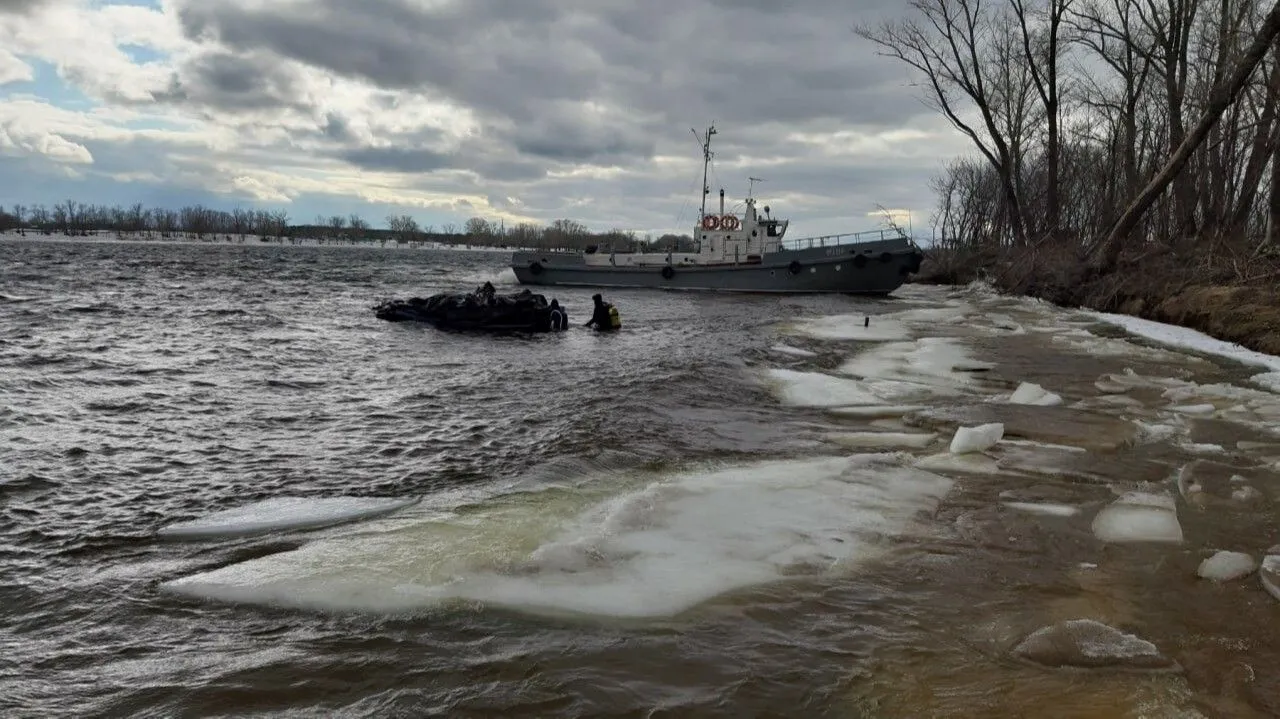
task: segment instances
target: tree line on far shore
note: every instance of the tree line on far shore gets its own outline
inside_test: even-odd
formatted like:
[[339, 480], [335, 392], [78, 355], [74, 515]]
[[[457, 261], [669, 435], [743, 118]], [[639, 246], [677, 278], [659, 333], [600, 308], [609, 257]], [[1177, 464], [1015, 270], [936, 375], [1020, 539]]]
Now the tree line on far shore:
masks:
[[376, 228], [358, 214], [318, 216], [310, 223], [292, 223], [287, 210], [237, 209], [227, 211], [196, 205], [176, 209], [149, 208], [140, 203], [127, 207], [90, 204], [69, 200], [47, 207], [43, 205], [0, 207], [0, 232], [11, 231], [41, 235], [87, 236], [104, 234], [152, 239], [175, 239], [244, 241], [251, 236], [261, 242], [280, 242], [313, 239], [322, 242], [352, 244], [368, 243], [409, 245], [436, 244], [457, 246], [580, 250], [593, 246], [624, 251], [691, 251], [694, 242], [690, 235], [667, 234], [657, 237], [621, 230], [593, 233], [580, 222], [561, 218], [544, 227], [526, 222], [510, 226], [475, 216], [459, 227], [451, 223], [437, 228], [431, 225], [421, 226], [411, 215], [388, 215], [383, 228]]

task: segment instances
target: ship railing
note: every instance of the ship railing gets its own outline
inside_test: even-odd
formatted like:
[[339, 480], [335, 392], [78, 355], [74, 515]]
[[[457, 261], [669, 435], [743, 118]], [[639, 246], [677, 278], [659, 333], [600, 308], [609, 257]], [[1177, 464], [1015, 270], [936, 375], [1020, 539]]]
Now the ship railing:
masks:
[[910, 239], [898, 230], [890, 229], [875, 230], [783, 240], [779, 245], [786, 250], [803, 250], [807, 249], [876, 242], [889, 240]]

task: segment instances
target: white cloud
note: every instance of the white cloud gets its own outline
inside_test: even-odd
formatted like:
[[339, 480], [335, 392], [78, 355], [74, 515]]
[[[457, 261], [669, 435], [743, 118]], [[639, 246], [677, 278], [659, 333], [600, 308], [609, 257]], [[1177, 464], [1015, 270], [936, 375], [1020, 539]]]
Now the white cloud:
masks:
[[29, 81], [33, 79], [32, 68], [12, 53], [0, 46], [0, 85], [18, 82]]

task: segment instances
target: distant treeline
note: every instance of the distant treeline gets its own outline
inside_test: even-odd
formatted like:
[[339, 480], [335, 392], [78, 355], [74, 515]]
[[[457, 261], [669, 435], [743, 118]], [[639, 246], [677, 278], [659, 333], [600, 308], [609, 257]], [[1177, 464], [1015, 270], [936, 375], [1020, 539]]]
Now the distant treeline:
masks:
[[453, 224], [420, 226], [411, 215], [387, 215], [384, 228], [375, 228], [358, 214], [318, 217], [308, 224], [292, 224], [287, 211], [236, 209], [225, 211], [197, 205], [176, 209], [148, 208], [139, 203], [128, 207], [97, 205], [68, 200], [49, 207], [43, 205], [0, 207], [0, 232], [13, 230], [48, 235], [84, 236], [108, 233], [159, 239], [246, 239], [249, 235], [265, 242], [312, 238], [322, 241], [349, 243], [410, 244], [435, 243], [448, 245], [490, 247], [524, 247], [579, 250], [594, 246], [622, 251], [692, 251], [693, 241], [690, 235], [667, 234], [657, 237], [619, 230], [593, 234], [581, 223], [566, 219], [556, 220], [546, 227], [526, 222], [510, 226], [473, 216], [460, 228]]

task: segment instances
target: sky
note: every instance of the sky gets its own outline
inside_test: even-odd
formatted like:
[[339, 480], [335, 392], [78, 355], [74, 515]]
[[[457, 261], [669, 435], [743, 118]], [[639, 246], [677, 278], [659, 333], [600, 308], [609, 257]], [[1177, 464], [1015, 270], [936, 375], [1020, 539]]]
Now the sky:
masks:
[[761, 178], [753, 194], [800, 237], [885, 227], [884, 210], [925, 238], [937, 202], [929, 184], [949, 160], [968, 151], [961, 136], [924, 103], [909, 71], [854, 34], [853, 27], [895, 18], [907, 4], [894, 0], [359, 0], [0, 0], [0, 206], [64, 202], [285, 209], [295, 224], [323, 215], [358, 213], [377, 228], [391, 215], [409, 214], [438, 231], [476, 216], [508, 225], [571, 218], [596, 231], [691, 232], [697, 219], [702, 158], [695, 133], [714, 123], [711, 205], [724, 187], [727, 209], [741, 210], [751, 176]]

